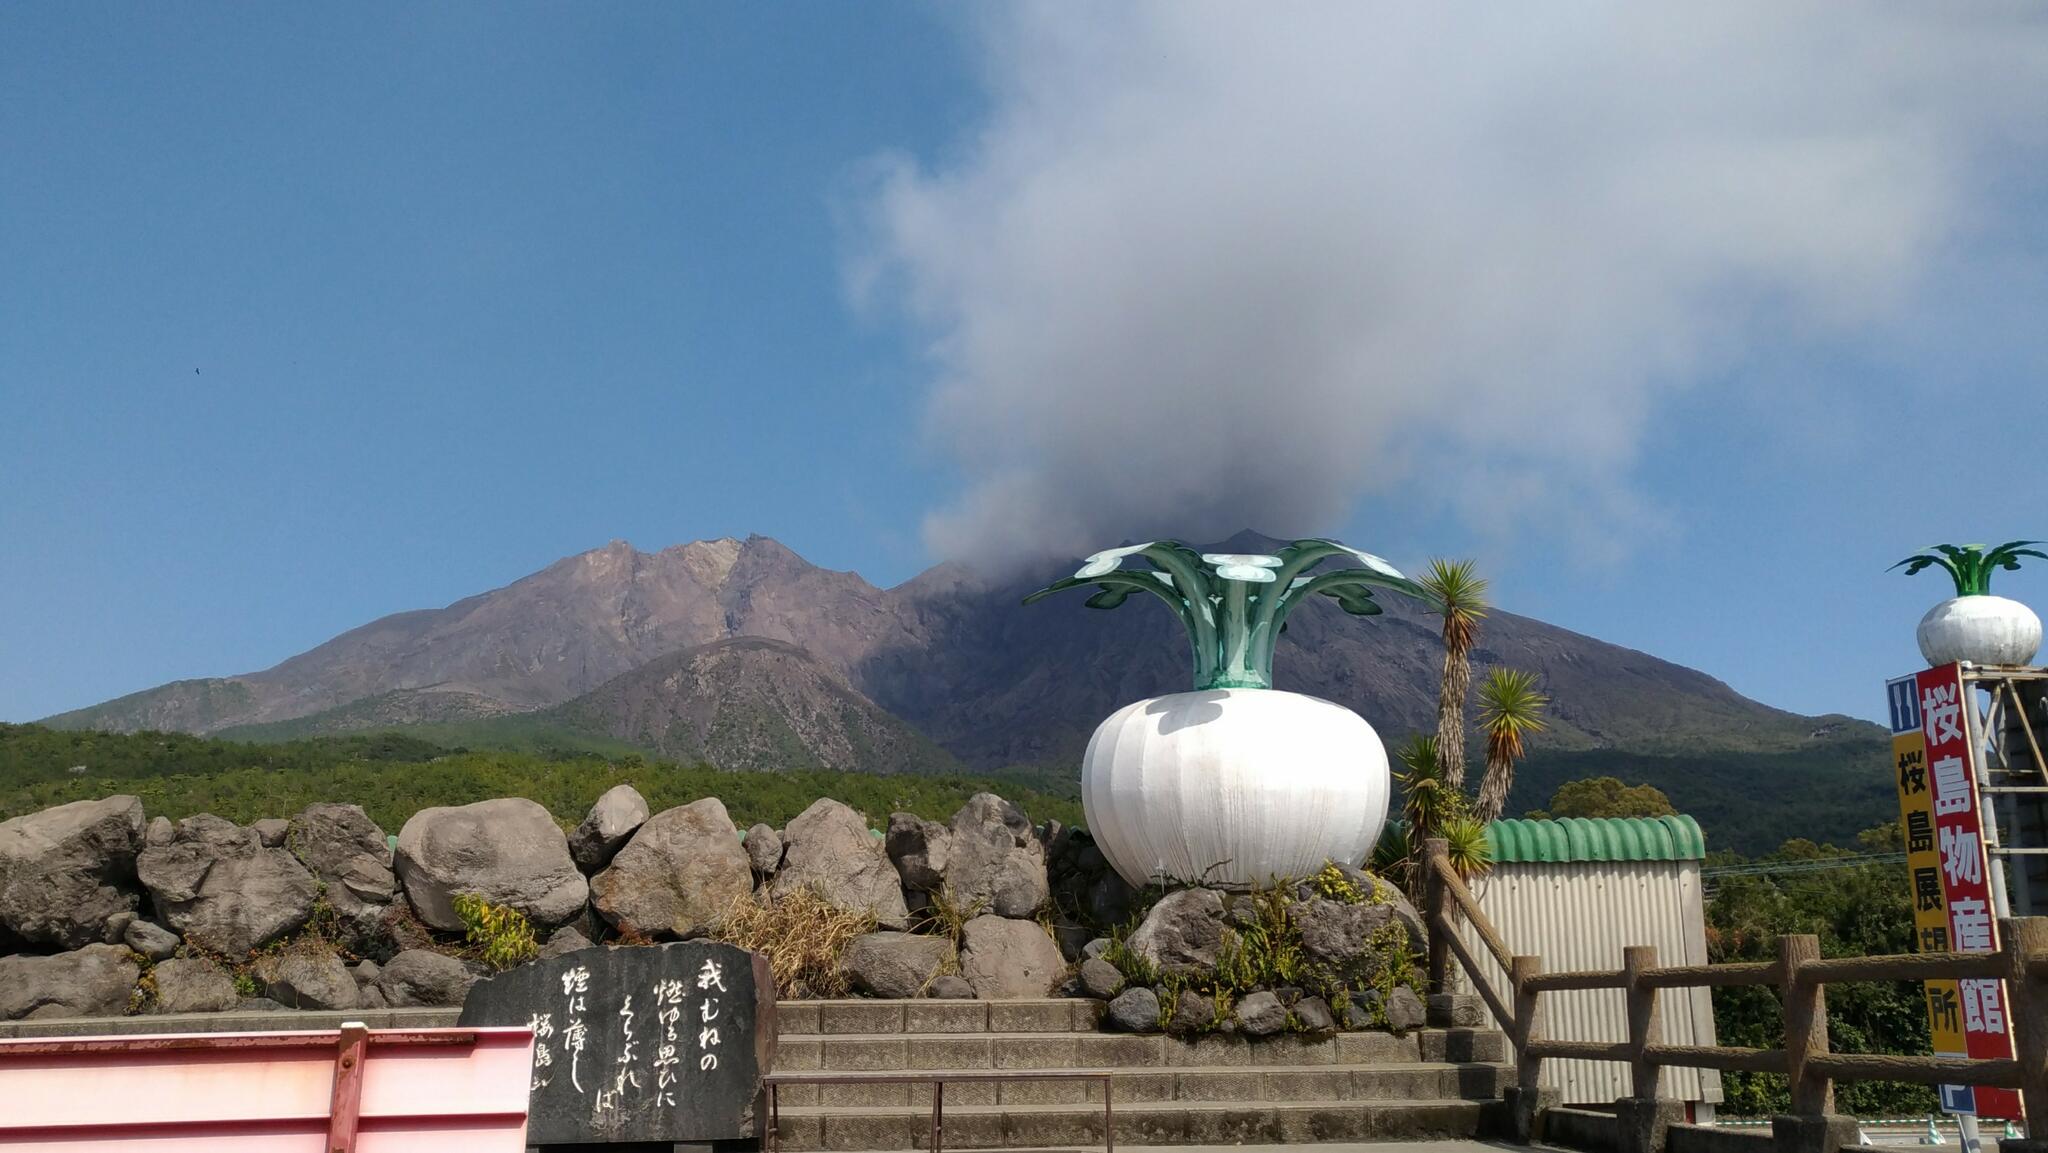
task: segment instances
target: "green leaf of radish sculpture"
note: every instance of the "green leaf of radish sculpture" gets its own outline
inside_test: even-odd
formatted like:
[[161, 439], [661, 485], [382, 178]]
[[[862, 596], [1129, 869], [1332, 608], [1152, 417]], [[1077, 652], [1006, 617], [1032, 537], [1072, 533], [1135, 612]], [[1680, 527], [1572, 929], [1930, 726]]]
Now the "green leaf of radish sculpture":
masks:
[[[1087, 557], [1078, 572], [1024, 598], [1028, 605], [1060, 591], [1084, 586], [1098, 589], [1086, 602], [1090, 608], [1116, 608], [1137, 592], [1150, 593], [1169, 605], [1189, 633], [1196, 689], [1271, 688], [1273, 648], [1291, 610], [1309, 596], [1326, 595], [1352, 616], [1373, 616], [1384, 610], [1373, 598], [1374, 589], [1390, 589], [1434, 605], [1431, 595], [1382, 558], [1330, 540], [1313, 538], [1293, 541], [1273, 554], [1200, 554], [1179, 541], [1154, 541], [1102, 551]], [[1349, 562], [1347, 566], [1310, 573], [1328, 561]], [[1130, 560], [1150, 567], [1124, 568]]]
[[1991, 574], [1995, 569], [2018, 570], [2021, 556], [2048, 560], [2048, 555], [2029, 546], [2048, 542], [2029, 540], [2016, 540], [1988, 549], [1982, 544], [1963, 545], [1939, 544], [1894, 564], [1891, 569], [1905, 568], [1905, 575], [1911, 576], [1931, 567], [1940, 567], [1950, 576], [1958, 596], [1988, 595]]

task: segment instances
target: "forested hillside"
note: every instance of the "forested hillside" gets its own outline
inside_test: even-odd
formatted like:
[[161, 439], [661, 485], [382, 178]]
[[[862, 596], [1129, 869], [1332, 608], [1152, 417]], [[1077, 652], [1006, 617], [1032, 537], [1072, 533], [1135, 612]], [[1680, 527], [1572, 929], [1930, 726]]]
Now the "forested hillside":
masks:
[[250, 744], [172, 734], [111, 734], [54, 730], [34, 725], [0, 724], [0, 820], [72, 800], [127, 793], [141, 797], [147, 813], [175, 818], [206, 811], [239, 822], [291, 814], [318, 800], [358, 803], [382, 826], [395, 831], [418, 808], [521, 795], [539, 802], [568, 826], [581, 819], [597, 796], [616, 783], [633, 783], [657, 811], [707, 796], [719, 796], [742, 827], [759, 820], [780, 826], [819, 797], [830, 796], [866, 813], [878, 827], [896, 809], [944, 820], [975, 792], [996, 791], [1025, 809], [1033, 818], [1079, 823], [1080, 807], [1072, 795], [1056, 796], [999, 775], [882, 776], [834, 771], [728, 772], [703, 764], [682, 765], [630, 755], [609, 758], [588, 754], [449, 749], [403, 735], [320, 738], [273, 744]]

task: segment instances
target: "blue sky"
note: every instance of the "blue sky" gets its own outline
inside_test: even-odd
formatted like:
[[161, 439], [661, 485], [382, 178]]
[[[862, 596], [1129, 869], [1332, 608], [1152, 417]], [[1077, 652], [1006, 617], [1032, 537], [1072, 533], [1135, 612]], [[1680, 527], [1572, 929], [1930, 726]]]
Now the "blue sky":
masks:
[[[1877, 716], [1883, 678], [1913, 668], [1912, 624], [1943, 588], [1882, 570], [1925, 542], [2048, 535], [2040, 456], [2048, 408], [2048, 145], [2041, 122], [2048, 28], [2028, 15], [1932, 28], [1890, 9], [1817, 68], [1808, 49], [1839, 31], [1740, 6], [1717, 27], [1607, 28], [1593, 7], [1538, 36], [1349, 6], [1268, 28], [1247, 8], [1016, 9], [807, 6], [208, 8], [13, 5], [0, 14], [0, 718], [23, 720], [178, 678], [256, 670], [385, 612], [444, 604], [618, 537], [645, 548], [754, 531], [888, 585], [949, 554], [1011, 564], [1149, 532], [1331, 533], [1409, 564], [1438, 553], [1479, 557], [1503, 606], [1701, 668], [1777, 706]], [[2000, 576], [1999, 592], [2048, 603], [2047, 567]]]

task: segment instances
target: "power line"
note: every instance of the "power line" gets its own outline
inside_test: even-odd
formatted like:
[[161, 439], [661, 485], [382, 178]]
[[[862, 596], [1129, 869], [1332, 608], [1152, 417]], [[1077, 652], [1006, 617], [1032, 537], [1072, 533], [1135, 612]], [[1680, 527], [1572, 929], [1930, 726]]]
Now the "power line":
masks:
[[1886, 852], [1779, 862], [1752, 862], [1703, 868], [1700, 873], [1704, 880], [1732, 876], [1804, 873], [1887, 863], [1903, 863], [1908, 855], [1903, 852]]

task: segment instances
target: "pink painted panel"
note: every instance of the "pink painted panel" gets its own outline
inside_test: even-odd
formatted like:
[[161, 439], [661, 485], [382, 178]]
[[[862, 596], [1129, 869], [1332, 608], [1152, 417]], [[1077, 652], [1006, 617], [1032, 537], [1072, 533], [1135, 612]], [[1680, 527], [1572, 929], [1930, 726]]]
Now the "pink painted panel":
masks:
[[[151, 1153], [193, 1150], [325, 1153], [340, 1034], [331, 1032], [84, 1038], [59, 1041], [0, 1041], [0, 1149], [87, 1153], [96, 1149], [140, 1149]], [[523, 1149], [532, 1039], [524, 1028], [371, 1031], [366, 1052], [357, 1149], [371, 1153], [516, 1153]]]
[[490, 1032], [475, 1030], [480, 1036], [474, 1045], [462, 1047], [381, 1044], [375, 1031], [370, 1034], [360, 1111], [366, 1125], [371, 1118], [468, 1114], [506, 1114], [524, 1117], [529, 1097], [532, 1048], [531, 1032], [523, 1028]]

